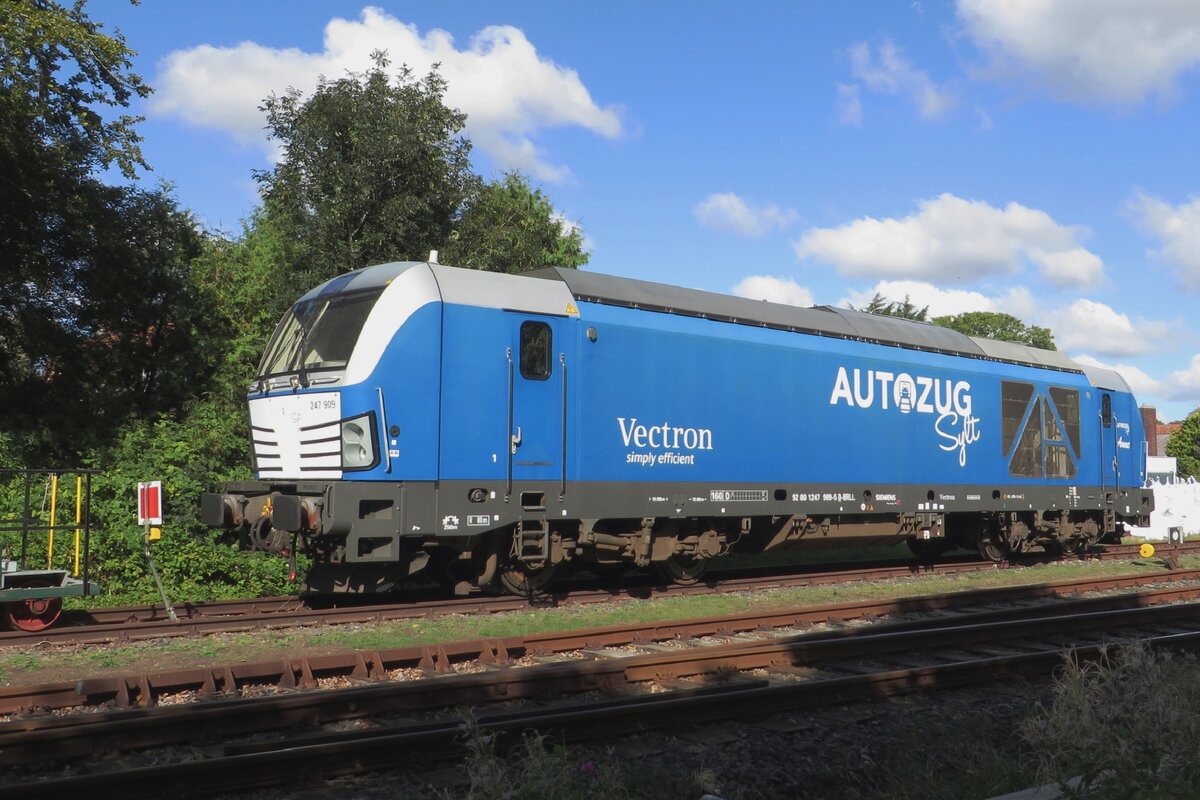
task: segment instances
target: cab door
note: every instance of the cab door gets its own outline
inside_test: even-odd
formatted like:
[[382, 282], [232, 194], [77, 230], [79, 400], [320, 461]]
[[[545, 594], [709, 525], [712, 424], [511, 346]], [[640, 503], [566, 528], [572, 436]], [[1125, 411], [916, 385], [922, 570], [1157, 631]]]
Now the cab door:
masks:
[[513, 314], [511, 324], [511, 345], [507, 352], [509, 379], [509, 403], [508, 492], [512, 495], [514, 482], [538, 482], [538, 486], [523, 485], [522, 491], [563, 493], [565, 489], [565, 470], [567, 441], [566, 394], [567, 387], [566, 330], [563, 318], [526, 314]]
[[1101, 482], [1104, 489], [1115, 492], [1120, 488], [1121, 481], [1120, 454], [1118, 446], [1118, 421], [1112, 392], [1101, 389], [1100, 394], [1100, 409], [1099, 413], [1100, 435], [1100, 456]]

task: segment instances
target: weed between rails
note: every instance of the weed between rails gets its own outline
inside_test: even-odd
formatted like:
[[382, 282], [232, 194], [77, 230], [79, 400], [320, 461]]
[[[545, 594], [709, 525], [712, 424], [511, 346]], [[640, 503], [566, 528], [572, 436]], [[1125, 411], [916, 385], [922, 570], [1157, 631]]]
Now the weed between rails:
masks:
[[1048, 783], [1058, 783], [1063, 798], [1096, 798], [1100, 800], [1139, 798], [1200, 798], [1200, 762], [1195, 758], [1200, 749], [1200, 683], [1196, 680], [1200, 662], [1192, 654], [1155, 651], [1140, 643], [1109, 649], [1100, 661], [1085, 663], [1070, 661], [1057, 679], [1053, 703], [1041, 709], [1023, 724], [1022, 733], [1036, 755], [1038, 779]]
[[[650, 765], [609, 750], [598, 756], [564, 746], [532, 731], [509, 747], [468, 717], [465, 724], [466, 750], [462, 785], [438, 793], [439, 800], [617, 800], [696, 800], [708, 793], [729, 800], [779, 800], [815, 797], [850, 800], [965, 800], [990, 797], [1045, 783], [1063, 800], [1200, 798], [1200, 683], [1196, 679], [1200, 662], [1192, 655], [1154, 651], [1139, 643], [1110, 648], [1099, 662], [1081, 663], [1070, 657], [1046, 689], [1030, 683], [1030, 699], [992, 713], [975, 705], [973, 713], [900, 713], [898, 722], [879, 732], [866, 751], [832, 745], [826, 751], [813, 752], [819, 741], [742, 752], [740, 765], [713, 752], [700, 759], [658, 757]], [[792, 764], [796, 772], [781, 786], [777, 777]], [[745, 770], [747, 760], [757, 760], [759, 769]], [[1047, 697], [1046, 702], [1034, 702], [1033, 693]], [[820, 773], [802, 774], [804, 764]]]
[[566, 747], [535, 731], [527, 731], [508, 753], [502, 752], [498, 735], [480, 728], [473, 716], [466, 714], [464, 718], [466, 755], [463, 771], [469, 782], [465, 787], [441, 790], [437, 797], [442, 800], [693, 800], [713, 790], [715, 778], [711, 773], [701, 770], [679, 777], [649, 771], [618, 759], [610, 749], [601, 763], [589, 757], [575, 758]]

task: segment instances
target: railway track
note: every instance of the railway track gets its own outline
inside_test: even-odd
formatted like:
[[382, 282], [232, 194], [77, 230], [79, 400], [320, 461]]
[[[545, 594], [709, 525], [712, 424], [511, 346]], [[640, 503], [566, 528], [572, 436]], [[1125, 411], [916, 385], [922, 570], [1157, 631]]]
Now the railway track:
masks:
[[[837, 605], [641, 626], [628, 626], [364, 654], [338, 664], [318, 658], [273, 664], [274, 674], [295, 688], [312, 687], [332, 675], [350, 676], [360, 685], [335, 691], [297, 691], [278, 695], [148, 707], [167, 691], [196, 691], [216, 698], [237, 690], [238, 678], [228, 669], [175, 674], [171, 685], [145, 677], [123, 685], [127, 700], [148, 706], [103, 714], [31, 717], [0, 724], [0, 764], [25, 764], [49, 757], [80, 758], [104, 749], [145, 748], [287, 728], [292, 729], [369, 716], [426, 714], [457, 706], [485, 706], [491, 702], [568, 697], [586, 691], [618, 695], [596, 703], [481, 714], [480, 724], [500, 732], [533, 728], [572, 737], [583, 731], [608, 735], [634, 729], [846, 702], [860, 698], [955, 686], [1017, 674], [1044, 674], [1059, 664], [1066, 648], [1092, 658], [1102, 643], [1118, 638], [1143, 638], [1156, 645], [1192, 648], [1200, 644], [1193, 620], [1200, 609], [1200, 571], [1192, 571], [1187, 583], [1124, 595], [1076, 599], [876, 625], [863, 629], [765, 635], [762, 629], [867, 614], [943, 611], [961, 601], [962, 595]], [[233, 790], [295, 779], [298, 766], [336, 775], [351, 763], [373, 770], [422, 753], [453, 754], [463, 726], [460, 719], [442, 719], [262, 744], [216, 745], [202, 761], [6, 786], [6, 796], [47, 796], [85, 786], [145, 796], [183, 786], [190, 792]], [[1074, 589], [1128, 587], [1145, 576], [1049, 584], [1021, 598], [1026, 602]], [[114, 702], [121, 688], [82, 681], [73, 702]], [[970, 593], [976, 605], [1015, 602], [1016, 589]], [[27, 691], [25, 698], [66, 704], [66, 687], [40, 687], [42, 696]], [[409, 671], [408, 680], [380, 680], [398, 671]], [[650, 685], [660, 694], [644, 695]]]
[[[534, 599], [510, 596], [477, 596], [462, 598], [439, 598], [427, 592], [413, 592], [405, 602], [317, 608], [294, 596], [185, 604], [175, 607], [180, 619], [171, 622], [162, 607], [148, 606], [92, 609], [68, 613], [64, 625], [35, 633], [0, 631], [0, 647], [51, 644], [96, 644], [284, 628], [297, 626], [380, 622], [454, 614], [492, 614], [528, 608], [531, 604], [549, 606], [592, 604], [622, 599], [650, 599], [671, 595], [736, 592], [898, 578], [931, 573], [945, 574], [994, 569], [995, 563], [968, 557], [932, 563], [911, 559], [861, 564], [838, 569], [752, 568], [720, 572], [697, 586], [656, 585], [645, 576], [635, 576], [618, 585], [603, 587], [581, 583]], [[1107, 560], [1137, 558], [1139, 545], [1110, 545], [1101, 552], [1060, 558], [1035, 553], [1010, 562], [1016, 566], [1082, 558]], [[1200, 542], [1174, 546], [1171, 553], [1177, 555], [1200, 552]]]
[[[1018, 587], [1007, 587], [901, 598], [862, 600], [678, 621], [667, 621], [419, 646], [232, 665], [88, 679], [32, 686], [0, 687], [0, 715], [67, 709], [79, 706], [153, 707], [161, 697], [192, 691], [202, 695], [237, 694], [242, 687], [267, 685], [290, 689], [315, 685], [320, 680], [339, 677], [375, 679], [395, 670], [414, 668], [435, 674], [451, 672], [455, 664], [470, 661], [503, 661], [528, 655], [545, 656], [580, 649], [624, 646], [711, 635], [732, 635], [797, 626], [932, 613], [956, 612], [998, 604], [1013, 606], [991, 611], [975, 610], [976, 618], [1002, 619], [1028, 612], [1021, 606], [1056, 599], [1055, 609], [1138, 606], [1154, 600], [1165, 602], [1190, 597], [1200, 579], [1200, 568], [1175, 572], [1075, 579]], [[1087, 592], [1124, 590], [1169, 581], [1172, 586], [1150, 592], [1091, 599], [1061, 600], [1071, 595]], [[914, 625], [927, 626], [934, 623], [919, 621]]]

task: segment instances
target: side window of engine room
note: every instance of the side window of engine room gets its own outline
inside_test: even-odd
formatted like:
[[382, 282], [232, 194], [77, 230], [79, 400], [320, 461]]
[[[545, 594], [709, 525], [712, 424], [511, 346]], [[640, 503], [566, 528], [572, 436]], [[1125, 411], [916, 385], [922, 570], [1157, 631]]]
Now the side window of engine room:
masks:
[[1059, 387], [1049, 387], [1050, 408], [1054, 413], [1056, 426], [1060, 426], [1058, 440], [1062, 443], [1054, 445], [1054, 457], [1053, 464], [1048, 457], [1047, 466], [1047, 477], [1056, 477], [1071, 478], [1075, 476], [1075, 467], [1072, 457], [1076, 460], [1081, 457], [1080, 420], [1080, 396], [1078, 390]]
[[1073, 478], [1076, 473], [1076, 463], [1080, 453], [1080, 411], [1078, 390], [1052, 386], [1046, 393], [1037, 392], [1032, 384], [1003, 381], [1002, 386], [1002, 442], [1011, 475], [1021, 477]]
[[551, 375], [552, 330], [547, 323], [535, 321], [527, 321], [522, 323], [520, 330], [520, 351], [519, 356], [520, 374], [525, 378], [535, 380], [545, 380]]

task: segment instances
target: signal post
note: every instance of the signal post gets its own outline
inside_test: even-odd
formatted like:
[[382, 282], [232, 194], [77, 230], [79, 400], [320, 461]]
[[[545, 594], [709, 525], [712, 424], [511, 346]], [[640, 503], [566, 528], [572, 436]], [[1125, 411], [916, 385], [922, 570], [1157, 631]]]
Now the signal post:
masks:
[[161, 539], [161, 527], [163, 523], [163, 498], [161, 480], [150, 482], [140, 482], [137, 489], [138, 505], [138, 524], [143, 526], [143, 546], [145, 556], [166, 611], [171, 621], [177, 622], [178, 618], [165, 592], [153, 558], [150, 543]]

